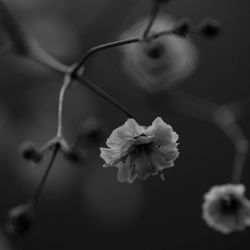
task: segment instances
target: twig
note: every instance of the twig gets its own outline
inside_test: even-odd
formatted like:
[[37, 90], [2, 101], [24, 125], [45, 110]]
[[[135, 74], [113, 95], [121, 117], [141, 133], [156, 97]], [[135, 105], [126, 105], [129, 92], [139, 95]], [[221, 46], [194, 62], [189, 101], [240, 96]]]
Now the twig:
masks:
[[44, 175], [43, 176], [41, 181], [37, 189], [36, 190], [35, 195], [34, 195], [32, 200], [31, 201], [35, 208], [36, 204], [37, 205], [39, 197], [44, 186], [50, 171], [52, 167], [55, 160], [57, 154], [60, 148], [60, 144], [56, 144], [53, 150], [53, 154], [52, 155], [49, 163]]

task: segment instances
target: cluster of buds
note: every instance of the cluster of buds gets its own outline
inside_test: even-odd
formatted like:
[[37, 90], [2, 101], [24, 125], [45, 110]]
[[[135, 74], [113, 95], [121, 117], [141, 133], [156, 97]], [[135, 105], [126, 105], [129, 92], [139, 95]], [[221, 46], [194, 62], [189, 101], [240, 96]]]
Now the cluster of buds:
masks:
[[177, 22], [174, 27], [173, 32], [173, 33], [182, 37], [186, 37], [187, 35], [191, 33], [195, 33], [205, 38], [207, 38], [211, 39], [216, 37], [218, 36], [221, 30], [221, 25], [216, 19], [208, 18], [207, 18], [203, 20], [197, 25], [193, 25], [191, 19], [187, 18], [183, 18], [178, 21]]

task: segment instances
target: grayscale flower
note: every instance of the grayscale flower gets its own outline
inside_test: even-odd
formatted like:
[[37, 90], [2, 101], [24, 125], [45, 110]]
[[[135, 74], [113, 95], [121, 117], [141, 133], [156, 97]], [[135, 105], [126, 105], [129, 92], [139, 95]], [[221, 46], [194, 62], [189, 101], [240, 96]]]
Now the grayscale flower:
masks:
[[250, 201], [244, 196], [245, 188], [242, 184], [226, 184], [228, 185], [215, 186], [211, 188], [209, 192], [204, 195], [205, 200], [202, 207], [203, 211], [203, 217], [206, 222], [209, 226], [222, 233], [227, 234], [236, 231], [243, 230], [245, 227], [250, 225]]
[[148, 176], [160, 174], [160, 178], [164, 179], [163, 170], [174, 166], [174, 160], [178, 157], [179, 153], [177, 147], [178, 143], [176, 143], [178, 136], [173, 130], [171, 126], [167, 124], [158, 116], [153, 122], [152, 125], [147, 127], [138, 125], [134, 119], [128, 119], [124, 125], [115, 129], [107, 140], [106, 145], [107, 143], [108, 148], [101, 148], [101, 156], [105, 161], [104, 167], [108, 167], [112, 166], [118, 168], [118, 180], [121, 182], [127, 182], [131, 183], [138, 177], [145, 180]]
[[[125, 46], [121, 46], [122, 58], [122, 64], [126, 73], [132, 77], [139, 86], [149, 91], [158, 91], [162, 89], [167, 88], [187, 77], [193, 72], [197, 65], [198, 59], [198, 52], [196, 48], [190, 40], [188, 36], [182, 37], [175, 34], [168, 34], [154, 39], [141, 41], [137, 43], [133, 43]], [[149, 35], [164, 31], [168, 31], [173, 29], [175, 24], [175, 20], [166, 15], [159, 15], [150, 29]], [[143, 19], [137, 23], [124, 33], [120, 38], [124, 39], [142, 36], [149, 19]]]

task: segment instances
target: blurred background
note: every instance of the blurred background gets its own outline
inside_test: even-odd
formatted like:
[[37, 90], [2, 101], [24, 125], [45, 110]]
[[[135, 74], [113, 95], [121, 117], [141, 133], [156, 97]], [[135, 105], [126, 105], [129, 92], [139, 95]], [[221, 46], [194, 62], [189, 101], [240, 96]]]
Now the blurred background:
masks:
[[[160, 249], [249, 249], [249, 241], [250, 229], [225, 236], [207, 227], [201, 216], [201, 206], [204, 194], [212, 185], [230, 183], [234, 152], [233, 146], [226, 136], [214, 124], [190, 117], [188, 112], [179, 112], [179, 107], [186, 106], [185, 99], [170, 91], [159, 94], [150, 94], [138, 87], [122, 68], [121, 55], [118, 49], [112, 49], [93, 56], [87, 65], [86, 76], [119, 100], [134, 114], [142, 125], [149, 125], [155, 117], [160, 115], [167, 123], [171, 124], [180, 137], [179, 141], [180, 157], [176, 160], [175, 167], [166, 171], [166, 181], [162, 182], [157, 176], [144, 181], [136, 180], [132, 185], [117, 182], [115, 168], [102, 169], [103, 160], [99, 156], [99, 147], [105, 145], [105, 141], [113, 129], [124, 123], [126, 118], [120, 111], [98, 96], [82, 86], [77, 85], [69, 91], [66, 97], [64, 115], [64, 126], [67, 139], [71, 142], [75, 141], [80, 124], [90, 118], [98, 120], [104, 132], [102, 140], [95, 145], [87, 145], [89, 160], [79, 167], [71, 164], [62, 157], [57, 158], [41, 197], [34, 227], [27, 235], [11, 242], [2, 234], [6, 216], [10, 208], [28, 200], [34, 192], [44, 172], [48, 158], [39, 165], [32, 165], [23, 160], [19, 153], [19, 144], [30, 139], [40, 146], [55, 135], [56, 129], [58, 95], [63, 78], [50, 70], [29, 60], [12, 55], [1, 57], [0, 62], [0, 212], [0, 249], [48, 250], [89, 249], [143, 249], [147, 250]], [[177, 0], [171, 2], [163, 11], [179, 18], [185, 16], [189, 17], [196, 23], [208, 16], [218, 19], [223, 24], [223, 32], [217, 39], [209, 41], [194, 36], [193, 41], [200, 53], [200, 59], [195, 72], [173, 88], [182, 93], [186, 93], [213, 102], [221, 104], [236, 102], [250, 97], [249, 45], [250, 1], [218, 0], [203, 1], [195, 0]], [[116, 40], [121, 33], [140, 18], [148, 14], [150, 7], [150, 0], [84, 0], [6, 0], [5, 2], [11, 12], [24, 27], [53, 55], [64, 62], [70, 64], [80, 59], [84, 52], [95, 45]], [[246, 187], [246, 195], [250, 198], [250, 173], [248, 156], [242, 180]], [[239, 122], [248, 139], [250, 136], [250, 120], [246, 116]], [[205, 107], [192, 104], [192, 98], [188, 98], [188, 103], [202, 113], [210, 112]]]

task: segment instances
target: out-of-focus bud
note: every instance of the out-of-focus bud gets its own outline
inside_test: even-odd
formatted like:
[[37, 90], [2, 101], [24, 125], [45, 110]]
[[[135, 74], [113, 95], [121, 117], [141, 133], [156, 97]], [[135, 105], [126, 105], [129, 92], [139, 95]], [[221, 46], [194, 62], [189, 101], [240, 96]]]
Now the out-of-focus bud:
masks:
[[78, 148], [74, 147], [70, 147], [66, 149], [63, 149], [62, 148], [64, 157], [72, 163], [75, 164], [79, 164], [85, 162], [88, 156], [86, 151], [81, 150], [81, 152]]
[[184, 18], [182, 19], [177, 22], [176, 23], [173, 30], [173, 33], [182, 37], [186, 37], [189, 33], [192, 25], [191, 20], [188, 18]]
[[217, 20], [210, 18], [205, 18], [199, 25], [199, 31], [201, 35], [207, 38], [213, 38], [217, 36], [221, 31], [221, 25]]
[[81, 123], [79, 129], [79, 135], [83, 141], [83, 143], [87, 143], [96, 144], [100, 142], [103, 137], [103, 128], [102, 128], [100, 123], [97, 119], [93, 118], [88, 118]]
[[31, 142], [24, 142], [21, 146], [20, 148], [20, 152], [23, 158], [27, 160], [32, 161], [35, 163], [38, 163], [42, 161], [44, 155], [42, 151], [36, 148], [36, 146]]
[[[125, 70], [135, 81], [141, 87], [149, 91], [158, 91], [169, 87], [190, 75], [196, 67], [198, 60], [198, 52], [196, 48], [188, 38], [184, 38], [173, 33], [150, 40], [148, 40], [123, 46], [120, 47], [123, 54], [122, 62]], [[157, 17], [149, 32], [149, 36], [156, 33], [166, 31], [173, 31], [176, 21], [172, 18], [166, 15], [162, 15]], [[120, 37], [123, 39], [134, 37], [141, 37], [149, 20], [145, 19], [138, 22]], [[188, 25], [183, 23], [179, 28], [177, 32], [184, 34], [188, 30]]]
[[10, 209], [7, 220], [6, 226], [6, 230], [9, 234], [13, 234], [20, 235], [27, 233], [33, 224], [34, 218], [34, 209], [32, 205], [30, 204], [23, 204]]

